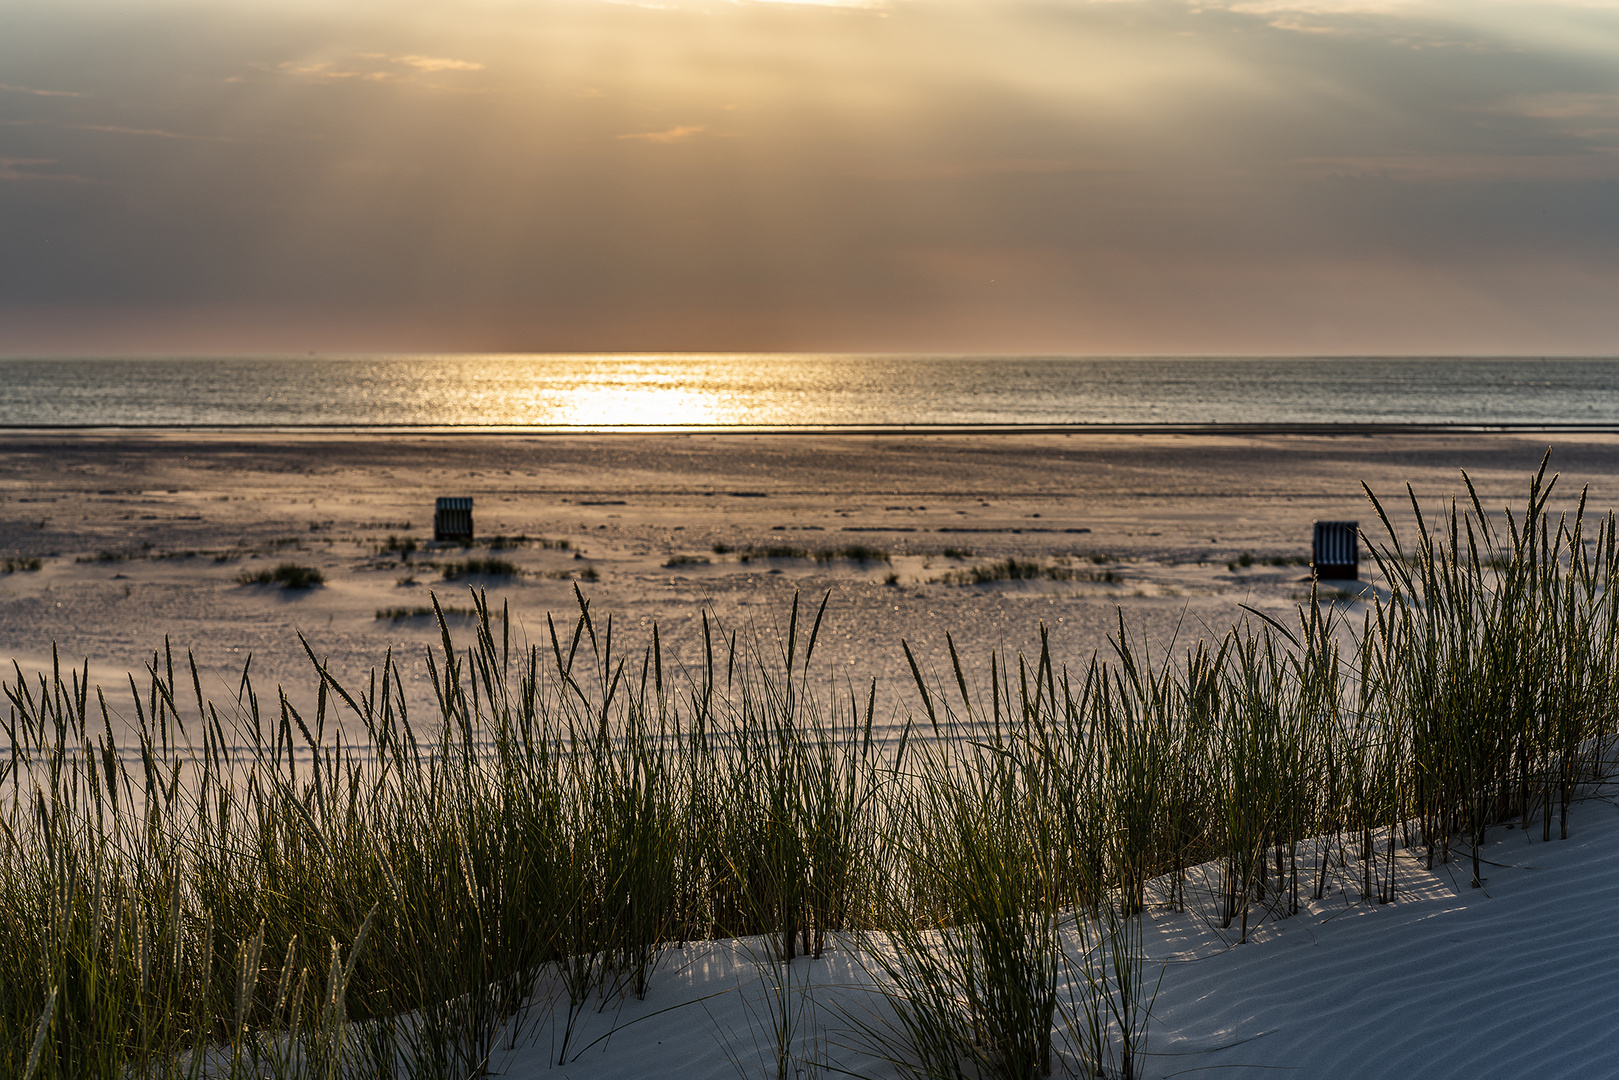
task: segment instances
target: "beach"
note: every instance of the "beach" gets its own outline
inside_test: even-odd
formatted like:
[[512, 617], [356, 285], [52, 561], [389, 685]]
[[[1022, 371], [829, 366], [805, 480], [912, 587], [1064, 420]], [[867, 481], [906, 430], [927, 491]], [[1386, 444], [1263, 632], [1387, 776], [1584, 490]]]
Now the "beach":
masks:
[[[855, 707], [798, 714], [849, 717], [875, 680], [881, 731], [935, 712], [914, 687], [905, 642], [930, 686], [952, 680], [952, 641], [968, 681], [983, 690], [992, 652], [1036, 654], [1045, 630], [1054, 665], [1076, 672], [1121, 632], [1154, 665], [1248, 617], [1285, 627], [1312, 601], [1343, 613], [1346, 638], [1388, 585], [1364, 557], [1360, 581], [1309, 582], [1308, 541], [1313, 520], [1357, 520], [1374, 540], [1383, 531], [1360, 483], [1378, 494], [1404, 544], [1416, 538], [1409, 482], [1432, 529], [1469, 478], [1488, 517], [1524, 503], [1530, 475], [1551, 447], [1552, 521], [1587, 493], [1593, 518], [1619, 497], [1619, 437], [1367, 432], [1348, 434], [471, 434], [15, 433], [5, 439], [0, 648], [31, 680], [59, 657], [108, 691], [110, 725], [134, 720], [148, 682], [167, 682], [186, 697], [185, 653], [195, 653], [201, 692], [228, 715], [246, 664], [274, 722], [275, 686], [301, 711], [298, 764], [285, 718], [270, 758], [247, 744], [241, 717], [201, 733], [204, 769], [277, 768], [285, 741], [288, 788], [253, 781], [275, 808], [303, 775], [302, 819], [334, 842], [342, 831], [321, 800], [341, 768], [350, 799], [389, 791], [381, 735], [369, 749], [319, 723], [312, 658], [374, 703], [366, 674], [392, 652], [417, 719], [437, 717], [425, 654], [442, 640], [431, 596], [463, 651], [478, 629], [469, 587], [510, 618], [464, 669], [491, 671], [508, 650], [541, 649], [537, 668], [564, 666], [581, 602], [634, 680], [657, 625], [662, 678], [699, 687], [705, 616], [722, 657], [766, 668], [816, 634], [815, 679]], [[1287, 909], [1278, 836], [1276, 892], [1260, 891], [1238, 923], [1220, 913], [1227, 872], [1217, 860], [1147, 884], [1141, 923], [1140, 1076], [1166, 1077], [1212, 1069], [1249, 1077], [1292, 1068], [1323, 1076], [1594, 1074], [1603, 1070], [1616, 942], [1599, 915], [1616, 875], [1612, 787], [1586, 782], [1563, 841], [1550, 807], [1526, 809], [1492, 824], [1474, 887], [1462, 833], [1435, 863], [1407, 836], [1396, 852], [1388, 830], [1295, 840], [1306, 886]], [[568, 995], [545, 980], [489, 1049], [491, 1071], [512, 1076], [724, 1076], [901, 1073], [904, 1041], [888, 1024], [884, 933], [832, 934], [824, 956], [780, 964], [765, 937], [661, 941], [646, 991]], [[1057, 980], [1060, 1063], [1081, 1061], [1089, 959]], [[431, 541], [433, 498], [472, 497], [476, 529], [471, 545]], [[763, 677], [725, 673], [723, 708], [772, 709]], [[1089, 957], [1101, 931], [1066, 922], [1063, 948]], [[273, 571], [286, 563], [320, 574], [322, 585], [283, 589]], [[770, 782], [753, 773], [748, 784], [715, 794], [753, 808]], [[198, 736], [162, 724], [161, 761]], [[897, 776], [907, 743], [903, 735], [876, 751]], [[593, 717], [604, 688], [572, 687]], [[953, 766], [908, 764], [910, 778], [947, 774]], [[467, 798], [487, 797], [468, 773]]]
[[[650, 644], [653, 623], [674, 668], [699, 662], [703, 613], [722, 631], [769, 642], [786, 633], [795, 592], [810, 613], [829, 594], [815, 661], [830, 688], [877, 684], [887, 718], [915, 704], [900, 641], [909, 641], [929, 678], [949, 674], [947, 631], [970, 673], [986, 672], [990, 650], [1035, 652], [1044, 623], [1058, 662], [1078, 668], [1123, 625], [1160, 656], [1222, 631], [1252, 608], [1289, 622], [1310, 590], [1308, 560], [1313, 520], [1356, 520], [1374, 540], [1384, 533], [1360, 484], [1377, 492], [1408, 542], [1414, 533], [1404, 486], [1412, 485], [1433, 521], [1470, 475], [1486, 510], [1522, 503], [1528, 477], [1550, 447], [1550, 471], [1563, 473], [1552, 506], [1571, 508], [1585, 485], [1595, 512], [1619, 504], [1619, 437], [1596, 434], [1404, 434], [1371, 429], [1340, 434], [547, 433], [15, 432], [0, 438], [0, 553], [20, 568], [0, 576], [0, 656], [30, 670], [89, 662], [94, 682], [116, 688], [171, 642], [178, 661], [193, 652], [208, 696], [235, 694], [246, 659], [261, 692], [282, 684], [296, 703], [312, 698], [315, 682], [299, 634], [340, 679], [360, 680], [393, 649], [420, 704], [430, 700], [421, 653], [438, 635], [430, 592], [470, 640], [471, 589], [484, 590], [493, 611], [510, 610], [514, 641], [549, 645], [548, 612], [566, 634], [577, 617], [576, 587], [633, 652]], [[431, 541], [435, 497], [473, 497], [476, 544], [435, 549]], [[240, 579], [289, 562], [321, 570], [324, 586], [290, 590]], [[1363, 549], [1362, 584], [1336, 602], [1353, 616], [1378, 589], [1376, 569]], [[504, 561], [515, 573], [444, 575], [446, 563]], [[971, 583], [1012, 558], [1032, 577]]]

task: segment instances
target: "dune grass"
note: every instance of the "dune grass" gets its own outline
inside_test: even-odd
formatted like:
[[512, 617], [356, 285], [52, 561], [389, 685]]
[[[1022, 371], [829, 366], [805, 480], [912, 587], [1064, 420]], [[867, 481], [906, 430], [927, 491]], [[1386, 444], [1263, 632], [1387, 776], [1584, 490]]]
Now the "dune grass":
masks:
[[[1588, 535], [1584, 512], [1552, 518], [1543, 466], [1522, 511], [1493, 519], [1473, 497], [1432, 530], [1419, 514], [1414, 546], [1395, 536], [1371, 549], [1392, 591], [1353, 629], [1333, 607], [1306, 603], [1291, 624], [1260, 615], [1175, 657], [1153, 659], [1121, 619], [1110, 655], [1066, 664], [1043, 630], [1037, 655], [988, 657], [988, 686], [970, 679], [952, 643], [946, 684], [932, 684], [911, 657], [915, 705], [895, 739], [875, 728], [876, 685], [829, 693], [813, 662], [823, 613], [790, 612], [783, 641], [766, 642], [703, 620], [701, 662], [676, 674], [657, 637], [632, 655], [577, 588], [577, 615], [525, 645], [479, 595], [471, 642], [457, 643], [436, 600], [441, 643], [428, 657], [436, 710], [411, 717], [391, 654], [363, 686], [344, 686], [311, 658], [316, 708], [305, 716], [282, 694], [262, 700], [246, 670], [233, 700], [205, 701], [196, 669], [159, 653], [126, 697], [89, 686], [88, 666], [7, 681], [9, 756], [0, 761], [0, 1072], [26, 1077], [478, 1076], [539, 994], [562, 1009], [554, 1060], [577, 1058], [581, 1016], [617, 995], [642, 994], [669, 948], [694, 939], [760, 934], [777, 966], [831, 948], [856, 949], [885, 988], [883, 1006], [847, 1019], [869, 1047], [915, 1077], [1137, 1076], [1158, 974], [1142, 961], [1140, 915], [1149, 905], [1201, 906], [1241, 940], [1257, 920], [1286, 918], [1334, 884], [1369, 904], [1397, 902], [1396, 847], [1432, 861], [1468, 857], [1477, 883], [1485, 831], [1508, 822], [1563, 836], [1569, 803], [1602, 765], [1595, 750], [1619, 725], [1619, 537], [1611, 514]], [[774, 1072], [794, 1075], [784, 1034]]]
[[1088, 581], [1104, 583], [1118, 583], [1124, 579], [1114, 570], [1092, 570], [1063, 565], [1049, 565], [1033, 560], [1021, 560], [1013, 556], [1001, 560], [975, 565], [959, 570], [951, 571], [933, 580], [948, 584], [961, 585], [978, 585], [1001, 581], [1033, 580], [1076, 581]]
[[479, 618], [478, 609], [469, 607], [456, 607], [445, 605], [438, 608], [418, 605], [411, 607], [395, 607], [378, 609], [373, 617], [377, 620], [399, 621], [407, 619], [454, 618], [475, 620]]
[[471, 559], [446, 562], [441, 565], [441, 575], [444, 580], [454, 580], [467, 576], [506, 577], [520, 575], [522, 570], [509, 560], [491, 557], [483, 559]]
[[526, 534], [518, 534], [513, 536], [497, 535], [485, 539], [486, 546], [491, 551], [507, 550], [524, 547], [533, 547], [549, 550], [570, 550], [572, 545], [569, 539], [553, 539], [540, 536], [531, 537]]
[[288, 590], [306, 589], [324, 585], [324, 576], [318, 568], [308, 567], [288, 562], [279, 564], [272, 569], [263, 569], [256, 571], [244, 571], [236, 578], [240, 584], [274, 584]]
[[1309, 555], [1281, 555], [1259, 556], [1250, 551], [1245, 550], [1227, 563], [1227, 570], [1234, 571], [1258, 565], [1273, 567], [1308, 566], [1312, 563]]
[[863, 544], [853, 544], [832, 548], [814, 549], [782, 544], [749, 546], [739, 549], [717, 542], [711, 549], [717, 554], [726, 554], [736, 550], [740, 562], [746, 563], [756, 559], [810, 559], [816, 562], [823, 563], [839, 560], [848, 560], [862, 563], [891, 561], [890, 553], [882, 549]]
[[408, 560], [412, 554], [418, 550], [418, 544], [414, 537], [407, 536], [403, 537], [391, 534], [386, 539], [385, 543], [377, 546], [376, 554], [398, 554], [403, 560]]

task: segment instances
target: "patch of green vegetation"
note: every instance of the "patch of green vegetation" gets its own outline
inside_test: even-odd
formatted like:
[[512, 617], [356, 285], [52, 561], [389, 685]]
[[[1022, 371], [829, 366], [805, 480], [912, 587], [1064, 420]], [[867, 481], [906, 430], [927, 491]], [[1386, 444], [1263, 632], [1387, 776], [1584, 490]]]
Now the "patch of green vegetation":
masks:
[[706, 557], [681, 554], [672, 555], [663, 565], [664, 568], [673, 568], [696, 565], [710, 565], [710, 560]]
[[750, 546], [739, 555], [739, 562], [747, 563], [753, 559], [809, 558], [811, 553], [806, 549], [787, 545], [765, 545], [763, 546]]
[[876, 561], [887, 562], [891, 561], [889, 552], [863, 544], [853, 544], [838, 548], [814, 551], [810, 554], [818, 562], [828, 562], [838, 559], [845, 559], [860, 562], [869, 562]]
[[[416, 606], [414, 607], [398, 607], [379, 609], [375, 612], [375, 619], [394, 621], [421, 618], [433, 618], [436, 614], [431, 606]], [[446, 619], [456, 618], [463, 619], [478, 619], [478, 614], [475, 609], [443, 606], [441, 609]]]
[[1063, 566], [1049, 566], [1033, 560], [1020, 560], [1012, 556], [1003, 560], [973, 566], [963, 570], [951, 572], [936, 580], [946, 584], [965, 585], [977, 585], [1000, 581], [1032, 580], [1043, 579], [1058, 581], [1086, 581], [1115, 584], [1123, 579], [1113, 570], [1089, 571]]
[[486, 576], [510, 576], [521, 575], [521, 570], [514, 564], [504, 559], [491, 558], [487, 559], [471, 559], [443, 564], [441, 574], [444, 580], [453, 580], [465, 576], [481, 575]]
[[506, 550], [523, 547], [533, 547], [552, 550], [571, 550], [571, 542], [566, 539], [554, 539], [543, 537], [530, 537], [525, 534], [518, 534], [514, 536], [497, 535], [486, 539], [486, 545], [490, 551]]
[[1259, 565], [1275, 567], [1298, 566], [1309, 566], [1311, 561], [1308, 556], [1286, 555], [1259, 556], [1250, 551], [1244, 551], [1227, 563], [1228, 570], [1233, 571]]
[[[754, 559], [809, 559], [823, 563], [843, 559], [860, 562], [891, 561], [890, 555], [887, 551], [864, 544], [853, 544], [835, 548], [814, 550], [790, 545], [769, 545], [751, 546], [741, 550], [739, 557], [740, 562], [746, 563]], [[722, 546], [727, 552], [734, 549], [716, 544], [716, 554]]]
[[0, 572], [7, 573], [13, 573], [21, 571], [38, 571], [42, 565], [42, 559], [35, 557], [7, 557], [0, 564]]
[[272, 569], [264, 569], [257, 571], [245, 571], [236, 578], [240, 584], [269, 584], [278, 585], [285, 589], [307, 589], [324, 585], [324, 576], [318, 568], [303, 566], [289, 562], [280, 564]]
[[407, 536], [402, 538], [391, 534], [387, 538], [386, 543], [377, 548], [377, 554], [390, 553], [396, 553], [406, 559], [419, 548], [415, 538]]

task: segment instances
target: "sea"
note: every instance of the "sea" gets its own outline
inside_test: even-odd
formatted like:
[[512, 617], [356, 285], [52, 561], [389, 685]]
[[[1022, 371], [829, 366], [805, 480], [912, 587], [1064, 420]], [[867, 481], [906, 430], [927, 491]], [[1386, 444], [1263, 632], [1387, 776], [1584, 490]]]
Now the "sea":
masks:
[[1125, 357], [740, 354], [506, 355], [455, 355], [0, 358], [0, 428], [494, 428], [498, 429], [829, 428], [1056, 426], [1384, 424], [1580, 428], [1619, 426], [1619, 358]]

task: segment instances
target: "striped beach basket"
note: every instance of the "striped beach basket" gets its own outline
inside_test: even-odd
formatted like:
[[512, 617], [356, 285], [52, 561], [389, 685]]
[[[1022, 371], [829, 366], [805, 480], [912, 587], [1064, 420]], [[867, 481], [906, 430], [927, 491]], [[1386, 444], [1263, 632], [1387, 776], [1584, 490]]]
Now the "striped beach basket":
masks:
[[1358, 580], [1358, 521], [1315, 521], [1312, 550], [1312, 571], [1315, 579]]
[[434, 540], [444, 542], [471, 542], [473, 538], [473, 499], [469, 497], [438, 497], [436, 501], [434, 516]]

